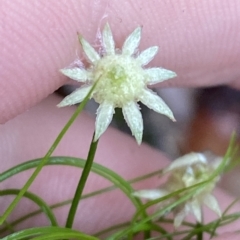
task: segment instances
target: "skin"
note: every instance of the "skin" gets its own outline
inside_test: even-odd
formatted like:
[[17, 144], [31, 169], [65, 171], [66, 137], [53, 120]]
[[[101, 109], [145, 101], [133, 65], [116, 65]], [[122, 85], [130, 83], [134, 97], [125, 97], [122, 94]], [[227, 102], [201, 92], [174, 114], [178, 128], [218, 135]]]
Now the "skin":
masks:
[[[239, 78], [240, 74], [240, 33], [238, 29], [240, 17], [240, 5], [238, 0], [186, 1], [159, 1], [155, 0], [148, 2], [143, 0], [135, 1], [88, 1], [66, 1], [60, 0], [53, 3], [49, 1], [29, 1], [17, 0], [13, 2], [2, 0], [0, 4], [0, 44], [1, 48], [0, 81], [1, 96], [0, 107], [0, 141], [1, 171], [27, 160], [43, 156], [46, 152], [61, 129], [74, 111], [75, 107], [59, 109], [55, 107], [61, 99], [55, 95], [49, 95], [69, 80], [57, 71], [67, 66], [76, 59], [76, 51], [79, 47], [77, 32], [81, 32], [89, 42], [95, 42], [97, 29], [106, 21], [103, 16], [107, 15], [107, 20], [110, 24], [119, 48], [127, 35], [138, 25], [143, 25], [143, 34], [140, 50], [155, 45], [160, 45], [160, 51], [150, 65], [162, 67], [176, 71], [179, 77], [160, 84], [159, 87], [195, 87], [222, 84], [228, 84], [238, 88], [240, 84]], [[166, 166], [169, 161], [165, 155], [143, 144], [139, 148], [133, 138], [109, 128], [100, 141], [96, 157], [97, 162], [114, 170], [126, 179], [132, 178]], [[111, 224], [122, 222], [132, 215], [134, 210], [121, 193], [116, 192], [96, 197], [81, 203], [74, 227], [89, 232], [94, 232]], [[70, 198], [73, 194], [79, 177], [79, 169], [57, 167], [44, 169], [31, 187], [31, 191], [40, 194], [47, 202], [52, 203]], [[67, 155], [85, 158], [94, 128], [94, 119], [84, 113], [78, 118], [56, 150], [53, 155]], [[30, 172], [20, 174], [14, 178], [2, 183], [2, 188], [20, 187], [25, 183]], [[93, 175], [88, 182], [85, 192], [89, 192], [108, 185], [105, 180]], [[218, 188], [217, 193], [222, 209], [229, 204], [232, 198]], [[159, 186], [159, 179], [155, 178], [135, 186], [139, 189]], [[56, 211], [60, 223], [64, 224], [67, 208]], [[42, 217], [24, 224], [30, 226], [45, 221]], [[27, 210], [18, 208], [13, 214], [14, 218]], [[232, 232], [236, 225], [232, 225], [221, 231]], [[6, 199], [0, 199], [2, 209], [8, 205]], [[30, 211], [34, 206], [26, 202]], [[207, 218], [214, 218], [208, 212]], [[93, 207], [94, 211], [89, 212]]]

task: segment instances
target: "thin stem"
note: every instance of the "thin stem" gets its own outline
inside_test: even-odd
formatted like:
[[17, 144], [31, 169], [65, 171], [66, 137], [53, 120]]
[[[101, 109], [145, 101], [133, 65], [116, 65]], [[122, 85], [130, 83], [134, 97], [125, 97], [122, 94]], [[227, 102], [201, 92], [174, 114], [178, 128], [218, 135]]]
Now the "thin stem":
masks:
[[79, 202], [82, 196], [83, 190], [85, 186], [87, 179], [91, 170], [92, 164], [93, 163], [95, 154], [97, 149], [98, 141], [94, 142], [94, 135], [96, 134], [93, 134], [93, 136], [89, 151], [87, 159], [80, 178], [71, 206], [69, 211], [68, 216], [66, 223], [66, 227], [69, 228], [71, 228], [73, 224], [74, 219], [77, 209]]
[[[199, 231], [197, 234], [197, 240], [202, 240], [203, 238], [203, 231]], [[201, 228], [202, 226], [202, 224], [201, 223], [197, 223], [196, 228]]]
[[93, 236], [97, 237], [101, 237], [99, 236], [106, 234], [110, 232], [114, 232], [112, 231], [119, 229], [126, 227], [127, 227], [132, 223], [130, 222], [126, 222], [118, 224], [117, 224], [109, 227], [100, 231], [95, 233]]
[[15, 231], [13, 226], [11, 225], [13, 224], [11, 224], [6, 221], [4, 222], [6, 226], [6, 229], [10, 231], [12, 233], [16, 232]]
[[145, 232], [144, 230], [144, 239], [148, 239], [151, 238], [151, 234], [150, 230], [146, 230]]

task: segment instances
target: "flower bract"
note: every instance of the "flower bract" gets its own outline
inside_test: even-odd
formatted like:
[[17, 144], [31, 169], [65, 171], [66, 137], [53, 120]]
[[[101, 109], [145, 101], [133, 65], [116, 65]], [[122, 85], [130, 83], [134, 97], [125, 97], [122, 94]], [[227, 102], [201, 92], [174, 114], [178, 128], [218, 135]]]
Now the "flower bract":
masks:
[[93, 85], [97, 82], [96, 86], [93, 91], [91, 96], [100, 105], [97, 111], [97, 116], [95, 126], [95, 141], [105, 132], [111, 121], [116, 108], [121, 108], [126, 121], [137, 141], [139, 145], [142, 141], [143, 127], [143, 122], [141, 113], [137, 102], [141, 101], [145, 105], [151, 109], [159, 113], [167, 116], [174, 121], [173, 113], [163, 100], [154, 92], [147, 87], [147, 85], [152, 85], [174, 77], [177, 75], [172, 71], [159, 67], [149, 68], [144, 67], [154, 58], [158, 51], [158, 46], [150, 47], [138, 54], [137, 51], [141, 37], [141, 27], [136, 28], [126, 39], [121, 50], [116, 48], [111, 29], [108, 23], [104, 27], [101, 38], [103, 50], [98, 53], [81, 35], [79, 38], [81, 45], [90, 65], [87, 69], [78, 67], [60, 70], [65, 75], [76, 81], [84, 83], [84, 85], [63, 99], [57, 106], [62, 107], [72, 105], [79, 103], [85, 98]]
[[167, 200], [167, 204], [165, 201], [160, 202], [160, 207], [163, 208], [168, 204], [176, 201], [188, 193], [188, 191], [194, 191], [193, 195], [191, 198], [177, 206], [173, 209], [174, 219], [174, 226], [179, 227], [182, 223], [185, 217], [191, 213], [194, 215], [198, 222], [202, 222], [202, 205], [205, 205], [212, 210], [219, 216], [221, 216], [221, 211], [216, 198], [214, 197], [212, 193], [218, 180], [219, 180], [219, 176], [217, 176], [209, 182], [206, 183], [198, 189], [189, 190], [176, 194], [174, 192], [194, 185], [208, 180], [211, 175], [217, 168], [222, 162], [222, 158], [216, 157], [211, 162], [209, 158], [213, 159], [213, 155], [209, 153], [205, 154], [199, 153], [191, 153], [179, 158], [172, 162], [163, 172], [169, 174], [168, 180], [158, 189], [142, 190], [135, 192], [134, 195], [138, 197], [153, 200], [172, 194], [172, 196]]

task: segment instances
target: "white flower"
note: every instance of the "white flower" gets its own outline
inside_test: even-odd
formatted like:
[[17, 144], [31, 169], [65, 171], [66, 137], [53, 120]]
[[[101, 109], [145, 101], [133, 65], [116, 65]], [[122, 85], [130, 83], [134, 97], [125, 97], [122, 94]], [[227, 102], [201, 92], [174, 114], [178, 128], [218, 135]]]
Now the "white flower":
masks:
[[[199, 153], [191, 153], [181, 157], [177, 159], [166, 168], [162, 172], [170, 174], [168, 179], [166, 183], [162, 185], [160, 189], [145, 190], [141, 190], [134, 193], [134, 196], [147, 199], [152, 200], [163, 197], [178, 190], [195, 185], [196, 184], [208, 180], [211, 175], [214, 171], [220, 164], [223, 158], [216, 157], [209, 153], [205, 154]], [[203, 186], [205, 187], [197, 190], [193, 196], [185, 202], [176, 207], [173, 211], [174, 217], [174, 226], [179, 227], [184, 219], [189, 213], [193, 213], [198, 222], [202, 222], [202, 212], [201, 208], [203, 204], [212, 210], [219, 216], [221, 216], [221, 211], [218, 204], [217, 200], [212, 194], [213, 188], [214, 190], [216, 184], [219, 179], [219, 175], [210, 182]], [[174, 196], [173, 198], [167, 199], [167, 203], [165, 202], [160, 202], [160, 207], [163, 208], [167, 204], [172, 203], [184, 196], [188, 192], [184, 191], [183, 192]]]
[[126, 121], [137, 141], [139, 145], [142, 141], [143, 125], [143, 121], [137, 102], [140, 101], [151, 109], [167, 116], [174, 121], [175, 120], [171, 110], [157, 94], [151, 90], [147, 88], [147, 85], [152, 85], [176, 76], [175, 72], [161, 68], [142, 68], [152, 60], [157, 53], [158, 47], [154, 46], [147, 49], [138, 55], [136, 51], [139, 45], [141, 37], [141, 27], [137, 28], [128, 36], [123, 45], [121, 51], [115, 48], [115, 44], [111, 30], [107, 22], [102, 33], [102, 44], [103, 52], [99, 54], [81, 35], [79, 38], [83, 49], [90, 63], [90, 67], [86, 69], [79, 68], [63, 69], [60, 71], [65, 75], [76, 81], [85, 83], [85, 85], [75, 91], [61, 101], [57, 106], [60, 107], [71, 105], [81, 102], [86, 96], [95, 82], [98, 81], [91, 97], [100, 104], [97, 113], [95, 128], [95, 142], [105, 131], [111, 122], [115, 107], [122, 108], [123, 114]]

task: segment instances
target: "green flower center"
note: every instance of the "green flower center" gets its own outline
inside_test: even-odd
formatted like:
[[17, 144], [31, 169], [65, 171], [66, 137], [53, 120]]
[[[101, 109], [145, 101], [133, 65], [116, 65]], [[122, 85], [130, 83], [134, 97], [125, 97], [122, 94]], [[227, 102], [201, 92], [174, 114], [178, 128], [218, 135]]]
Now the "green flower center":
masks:
[[144, 71], [141, 66], [136, 59], [129, 56], [119, 55], [114, 55], [112, 56], [106, 56], [101, 59], [95, 66], [94, 70], [94, 77], [93, 81], [99, 81], [95, 89], [93, 96], [96, 102], [101, 103], [105, 101], [112, 103], [116, 107], [123, 107], [127, 102], [132, 101], [138, 101], [139, 96], [144, 88], [145, 82]]

